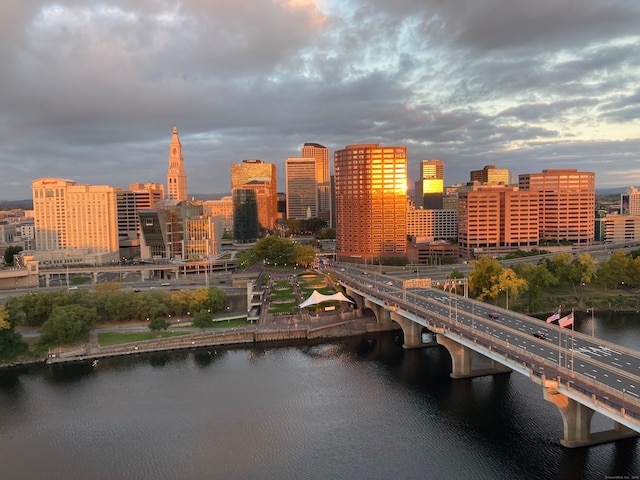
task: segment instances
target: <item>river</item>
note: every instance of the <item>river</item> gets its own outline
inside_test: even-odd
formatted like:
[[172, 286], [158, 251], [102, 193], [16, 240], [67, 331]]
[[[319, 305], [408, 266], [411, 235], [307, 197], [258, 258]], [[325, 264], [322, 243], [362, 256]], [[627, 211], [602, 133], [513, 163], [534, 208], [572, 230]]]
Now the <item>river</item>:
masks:
[[[88, 363], [47, 366], [39, 365], [0, 372], [0, 479], [10, 479], [432, 479], [599, 479], [640, 474], [640, 450], [635, 439], [583, 449], [565, 449], [557, 443], [562, 435], [561, 417], [555, 406], [543, 401], [541, 388], [518, 373], [463, 380], [450, 380], [450, 358], [440, 347], [415, 350], [403, 350], [395, 332], [329, 341], [323, 344], [257, 348], [210, 349], [100, 360], [95, 367]], [[640, 322], [637, 315], [613, 315], [596, 319], [595, 334], [636, 349], [640, 348]], [[612, 422], [596, 415], [593, 429], [611, 428]], [[590, 334], [590, 317], [578, 322], [578, 329]]]

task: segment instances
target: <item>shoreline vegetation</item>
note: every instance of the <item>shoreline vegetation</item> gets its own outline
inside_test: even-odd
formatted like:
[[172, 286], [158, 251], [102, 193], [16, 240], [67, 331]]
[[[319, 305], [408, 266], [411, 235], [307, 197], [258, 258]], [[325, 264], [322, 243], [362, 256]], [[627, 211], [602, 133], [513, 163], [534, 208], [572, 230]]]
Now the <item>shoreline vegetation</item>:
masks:
[[[321, 305], [300, 311], [297, 306], [315, 290], [328, 294], [336, 290], [331, 276], [314, 270], [263, 266], [256, 273], [266, 293], [261, 320], [255, 324], [247, 322], [246, 316], [232, 325], [220, 320], [220, 314], [228, 314], [229, 304], [225, 293], [216, 287], [200, 287], [192, 291], [132, 293], [120, 289], [120, 284], [101, 285], [93, 291], [52, 292], [49, 299], [36, 294], [12, 298], [6, 303], [5, 318], [12, 325], [31, 326], [40, 336], [29, 338], [18, 354], [0, 363], [1, 368], [44, 362], [55, 363], [108, 355], [120, 355], [150, 351], [272, 341], [306, 340], [318, 338], [357, 335], [380, 330], [374, 317], [357, 317], [355, 311], [341, 310], [339, 305], [331, 304], [330, 309], [339, 308], [330, 314]], [[564, 312], [574, 311], [578, 320], [596, 314], [601, 318], [609, 312], [640, 314], [640, 258], [615, 251], [608, 260], [601, 263], [596, 271], [594, 259], [585, 254], [576, 258], [566, 254], [560, 254], [535, 266], [518, 265], [513, 269], [505, 268], [496, 260], [485, 257], [473, 262], [474, 268], [468, 276], [470, 297], [496, 306], [541, 319], [560, 308]], [[133, 319], [138, 319], [139, 331], [123, 333], [117, 330], [130, 324]], [[72, 342], [68, 334], [70, 329], [78, 329], [78, 335]], [[459, 278], [460, 272], [454, 269], [449, 278]], [[51, 328], [52, 318], [58, 321], [57, 331]], [[180, 324], [168, 320], [182, 317], [184, 321]], [[24, 341], [18, 333], [11, 332], [15, 335], [14, 341]], [[42, 342], [46, 332], [51, 342]], [[456, 287], [457, 293], [462, 295], [462, 287]], [[160, 328], [153, 328], [156, 319]], [[107, 328], [113, 332], [106, 336]]]

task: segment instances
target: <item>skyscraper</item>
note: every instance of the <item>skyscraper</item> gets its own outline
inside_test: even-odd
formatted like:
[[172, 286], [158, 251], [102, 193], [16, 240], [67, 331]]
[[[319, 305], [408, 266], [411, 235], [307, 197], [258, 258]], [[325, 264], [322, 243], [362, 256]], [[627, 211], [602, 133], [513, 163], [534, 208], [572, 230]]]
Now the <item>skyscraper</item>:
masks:
[[458, 238], [459, 254], [462, 258], [473, 259], [482, 255], [497, 256], [521, 249], [527, 250], [538, 246], [539, 236], [538, 192], [522, 191], [515, 187], [495, 184], [491, 185], [480, 185], [475, 183], [459, 192], [458, 211]]
[[376, 144], [358, 144], [349, 146], [334, 153], [336, 217], [336, 252], [339, 258], [345, 261], [372, 260], [376, 258], [405, 256], [407, 246], [406, 226], [407, 208], [407, 163], [405, 146], [380, 146]]
[[187, 200], [187, 178], [185, 173], [184, 162], [181, 143], [179, 139], [177, 127], [174, 124], [172, 138], [170, 144], [169, 165], [167, 177], [168, 199], [177, 200]]
[[499, 169], [494, 166], [496, 165], [487, 165], [481, 170], [475, 170], [470, 172], [470, 181], [488, 185], [493, 184], [498, 184], [509, 185], [509, 173], [508, 169]]
[[318, 207], [317, 208], [317, 216], [325, 221], [332, 226], [332, 203], [330, 169], [329, 160], [329, 149], [317, 143], [305, 143], [302, 148], [301, 157], [316, 158], [316, 174]]
[[595, 234], [595, 174], [591, 172], [580, 172], [575, 169], [547, 169], [539, 173], [519, 174], [519, 186], [521, 190], [537, 191], [539, 196], [540, 232], [540, 240], [566, 241], [583, 244], [593, 242]]
[[[258, 219], [260, 225], [267, 229], [271, 229], [275, 228], [275, 221], [277, 217], [277, 196], [276, 173], [276, 168], [275, 164], [266, 163], [261, 160], [255, 159], [243, 160], [241, 164], [231, 164], [231, 184], [232, 196], [235, 189], [244, 189], [246, 184], [254, 180], [264, 182], [268, 182], [268, 188], [270, 188], [270, 204], [266, 214], [262, 217]], [[234, 206], [237, 203], [234, 198]]]
[[32, 182], [32, 189], [34, 212], [35, 246], [37, 250], [54, 250], [83, 249], [90, 254], [118, 252], [118, 238], [116, 188], [108, 186], [82, 185], [70, 180], [54, 178], [42, 178]]
[[288, 158], [286, 161], [286, 215], [287, 219], [304, 219], [318, 216], [318, 191], [316, 177], [317, 172], [316, 165], [317, 162], [315, 158]]
[[417, 210], [421, 208], [432, 210], [443, 208], [444, 186], [444, 162], [437, 160], [422, 160], [420, 167], [420, 179], [415, 182], [415, 204]]

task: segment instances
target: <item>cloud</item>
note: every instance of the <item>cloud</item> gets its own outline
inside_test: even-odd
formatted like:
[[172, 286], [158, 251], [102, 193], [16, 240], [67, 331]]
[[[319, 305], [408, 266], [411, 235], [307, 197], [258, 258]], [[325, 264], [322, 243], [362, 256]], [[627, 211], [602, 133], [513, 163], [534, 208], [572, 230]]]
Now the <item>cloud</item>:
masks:
[[9, 2], [0, 19], [0, 136], [1, 198], [28, 198], [31, 180], [45, 176], [67, 177], [79, 182], [127, 187], [130, 182], [166, 181], [168, 145], [174, 123], [179, 127], [191, 193], [213, 193], [229, 191], [229, 165], [250, 157], [276, 163], [282, 190], [285, 158], [298, 155], [302, 143], [313, 140], [334, 149], [361, 142], [408, 146], [410, 176], [415, 177], [422, 158], [442, 158], [448, 182], [466, 181], [470, 171], [491, 163], [518, 173], [546, 165], [582, 168], [586, 161], [597, 167], [597, 186], [640, 184], [640, 176], [614, 174], [610, 166], [613, 158], [624, 158], [628, 165], [640, 163], [637, 151], [640, 66], [639, 4], [634, 0], [543, 0], [536, 2], [513, 0], [366, 0], [288, 0], [218, 1], [109, 0], [97, 4], [76, 0]]

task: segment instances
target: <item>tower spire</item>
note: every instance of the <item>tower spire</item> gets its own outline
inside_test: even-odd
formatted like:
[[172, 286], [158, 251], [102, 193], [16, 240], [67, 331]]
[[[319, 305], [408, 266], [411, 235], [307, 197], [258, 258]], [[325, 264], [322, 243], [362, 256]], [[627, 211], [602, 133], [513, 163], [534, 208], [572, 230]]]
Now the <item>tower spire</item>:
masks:
[[182, 154], [182, 146], [179, 138], [177, 126], [174, 124], [172, 136], [169, 149], [169, 165], [167, 177], [167, 190], [169, 199], [180, 200], [187, 200], [187, 180], [184, 167], [184, 160]]

